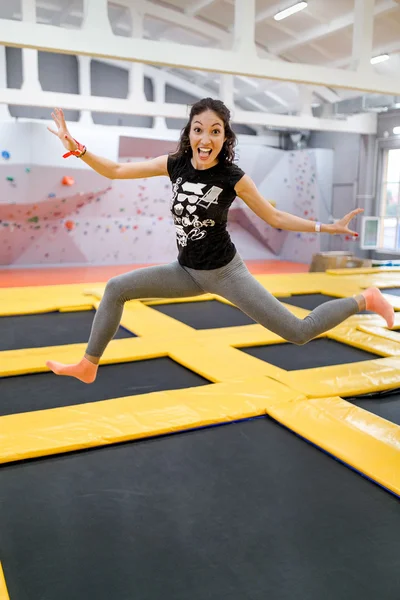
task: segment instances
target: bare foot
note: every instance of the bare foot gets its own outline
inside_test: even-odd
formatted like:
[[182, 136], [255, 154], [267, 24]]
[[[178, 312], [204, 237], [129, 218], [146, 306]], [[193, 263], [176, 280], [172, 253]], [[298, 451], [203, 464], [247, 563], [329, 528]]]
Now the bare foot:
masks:
[[371, 287], [363, 292], [366, 302], [366, 309], [376, 313], [383, 317], [386, 321], [389, 328], [393, 328], [395, 319], [394, 314], [394, 309], [390, 304], [384, 297], [379, 289], [375, 287]]
[[75, 377], [81, 381], [88, 384], [95, 381], [97, 373], [98, 365], [91, 362], [84, 357], [78, 364], [67, 365], [53, 361], [47, 361], [46, 366], [52, 370], [55, 374]]

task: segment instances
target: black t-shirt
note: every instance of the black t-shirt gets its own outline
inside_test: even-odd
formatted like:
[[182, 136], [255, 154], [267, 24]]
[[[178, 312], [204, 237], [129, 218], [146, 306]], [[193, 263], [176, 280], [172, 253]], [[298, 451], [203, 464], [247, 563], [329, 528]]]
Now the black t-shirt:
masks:
[[235, 164], [225, 164], [219, 163], [211, 168], [200, 170], [194, 168], [188, 155], [177, 158], [168, 155], [167, 167], [172, 184], [173, 193], [170, 206], [176, 229], [176, 236], [179, 253], [178, 260], [182, 265], [195, 269], [204, 270], [219, 268], [229, 263], [237, 251], [226, 229], [228, 212], [230, 206], [236, 197], [235, 186], [245, 173]]

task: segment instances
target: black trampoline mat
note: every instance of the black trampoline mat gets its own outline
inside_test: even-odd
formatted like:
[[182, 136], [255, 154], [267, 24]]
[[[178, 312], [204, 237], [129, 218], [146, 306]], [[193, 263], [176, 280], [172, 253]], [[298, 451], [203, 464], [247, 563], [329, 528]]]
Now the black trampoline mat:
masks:
[[[63, 345], [88, 342], [96, 310], [87, 310], [89, 311], [57, 312], [0, 317], [0, 351]], [[137, 336], [120, 326], [114, 339], [128, 338]]]
[[385, 294], [395, 295], [396, 296], [400, 296], [400, 288], [380, 288], [381, 292]]
[[[337, 300], [337, 297], [318, 293], [313, 293], [311, 294], [297, 294], [287, 297], [277, 297], [278, 300], [284, 303], [308, 310], [313, 310], [326, 302], [333, 300]], [[372, 314], [372, 311], [361, 311], [357, 314]]]
[[376, 395], [371, 394], [368, 398], [359, 398], [355, 397], [350, 399], [346, 398], [346, 400], [361, 408], [362, 408], [395, 424], [400, 425], [400, 390], [395, 390], [397, 391], [389, 394], [381, 394], [377, 393]]
[[168, 600], [322, 600], [356, 599], [389, 600], [397, 599], [400, 582], [400, 500], [270, 420], [262, 419], [0, 467], [0, 555], [11, 600]]
[[244, 352], [280, 368], [290, 371], [345, 364], [376, 359], [382, 357], [348, 345], [326, 338], [320, 338], [311, 341], [302, 346], [289, 343], [276, 344], [239, 348], [238, 349]]
[[186, 388], [210, 384], [211, 382], [176, 362], [168, 357], [162, 357], [117, 364], [103, 365], [99, 368], [97, 378], [94, 383], [87, 385], [74, 378], [65, 376], [57, 376], [51, 372], [31, 374], [0, 378], [0, 416], [95, 402], [109, 399], [158, 391]]
[[250, 318], [236, 307], [224, 303], [217, 300], [203, 300], [205, 301], [184, 302], [165, 304], [151, 305], [150, 307], [183, 323], [197, 330], [247, 325], [256, 323]]

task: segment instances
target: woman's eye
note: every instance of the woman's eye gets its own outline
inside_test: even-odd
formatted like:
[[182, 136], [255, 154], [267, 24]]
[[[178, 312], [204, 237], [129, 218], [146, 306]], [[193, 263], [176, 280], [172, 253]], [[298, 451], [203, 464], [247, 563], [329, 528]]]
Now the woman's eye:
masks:
[[214, 130], [214, 133], [218, 135], [219, 133], [220, 135], [220, 131], [218, 130]]

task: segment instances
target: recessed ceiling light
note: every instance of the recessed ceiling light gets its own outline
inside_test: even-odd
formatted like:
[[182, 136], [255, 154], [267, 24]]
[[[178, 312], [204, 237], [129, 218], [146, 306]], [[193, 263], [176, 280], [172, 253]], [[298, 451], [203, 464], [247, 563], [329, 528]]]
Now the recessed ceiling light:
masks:
[[400, 135], [400, 127], [394, 127], [393, 129], [393, 133], [396, 135]]
[[302, 10], [306, 8], [308, 4], [305, 0], [294, 5], [275, 14], [274, 19], [278, 21], [283, 19]]
[[384, 54], [374, 57], [370, 60], [371, 64], [376, 64], [387, 61], [390, 57], [388, 54]]

